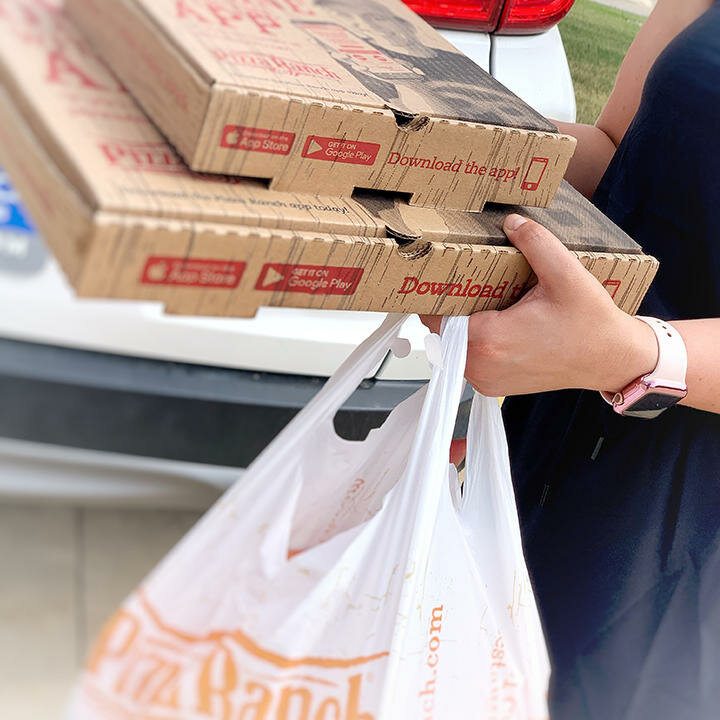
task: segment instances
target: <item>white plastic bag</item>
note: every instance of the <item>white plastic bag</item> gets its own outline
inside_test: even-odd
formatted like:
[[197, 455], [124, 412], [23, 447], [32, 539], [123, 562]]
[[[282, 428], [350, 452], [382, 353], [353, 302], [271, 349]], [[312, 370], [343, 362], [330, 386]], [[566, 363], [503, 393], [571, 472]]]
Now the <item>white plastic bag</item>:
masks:
[[442, 337], [442, 360], [428, 385], [397, 407], [383, 426], [362, 442], [347, 442], [336, 436], [331, 418], [364, 377], [380, 362], [397, 336], [403, 316], [391, 316], [351, 356], [327, 384], [125, 603], [102, 633], [75, 690], [70, 711], [71, 720], [416, 720], [542, 720], [547, 714], [545, 695], [549, 669], [539, 622], [522, 555], [503, 428], [496, 400], [476, 396], [470, 420], [466, 487], [461, 495], [456, 472], [448, 459], [456, 412], [461, 397], [467, 342], [467, 318], [450, 318]]

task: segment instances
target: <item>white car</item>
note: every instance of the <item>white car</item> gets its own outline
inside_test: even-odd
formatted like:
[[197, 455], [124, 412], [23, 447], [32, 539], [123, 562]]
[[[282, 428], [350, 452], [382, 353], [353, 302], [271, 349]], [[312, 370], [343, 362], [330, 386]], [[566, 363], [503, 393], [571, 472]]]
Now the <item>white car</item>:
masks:
[[[0, 498], [64, 499], [74, 501], [202, 508], [218, 495], [307, 401], [347, 355], [380, 322], [377, 314], [271, 308], [261, 309], [254, 319], [216, 319], [164, 315], [158, 303], [76, 300], [57, 265], [25, 220], [13, 190], [0, 174]], [[409, 5], [438, 27], [447, 39], [548, 118], [575, 121], [575, 99], [567, 61], [556, 23], [570, 8], [574, 0], [406, 0]], [[360, 438], [427, 378], [429, 370], [423, 347], [424, 332], [416, 318], [409, 318], [405, 329], [413, 351], [403, 359], [390, 355], [354, 394], [336, 420], [339, 433], [350, 439]]]

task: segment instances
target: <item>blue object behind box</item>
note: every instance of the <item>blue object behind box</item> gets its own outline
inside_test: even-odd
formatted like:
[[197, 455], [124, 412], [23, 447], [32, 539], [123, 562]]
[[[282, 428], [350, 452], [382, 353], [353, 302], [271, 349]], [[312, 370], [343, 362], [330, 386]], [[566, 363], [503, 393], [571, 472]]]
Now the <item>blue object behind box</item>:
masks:
[[4, 171], [0, 168], [0, 273], [31, 274], [40, 270], [46, 262], [47, 254], [44, 245], [38, 236], [17, 194]]

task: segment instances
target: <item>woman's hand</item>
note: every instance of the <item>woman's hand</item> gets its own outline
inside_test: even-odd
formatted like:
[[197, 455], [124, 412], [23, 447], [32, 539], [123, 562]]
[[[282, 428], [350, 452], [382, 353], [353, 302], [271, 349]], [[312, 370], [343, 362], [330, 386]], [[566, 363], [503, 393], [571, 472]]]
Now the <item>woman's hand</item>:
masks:
[[[483, 395], [504, 396], [571, 388], [580, 388], [616, 392], [641, 375], [652, 371], [657, 363], [658, 351], [656, 339], [651, 327], [620, 310], [600, 283], [583, 267], [578, 259], [546, 228], [519, 215], [508, 215], [503, 228], [515, 247], [522, 252], [537, 276], [539, 282], [515, 304], [504, 311], [483, 311], [470, 316], [467, 374], [470, 383]], [[433, 331], [439, 331], [440, 317], [425, 316], [422, 321]]]

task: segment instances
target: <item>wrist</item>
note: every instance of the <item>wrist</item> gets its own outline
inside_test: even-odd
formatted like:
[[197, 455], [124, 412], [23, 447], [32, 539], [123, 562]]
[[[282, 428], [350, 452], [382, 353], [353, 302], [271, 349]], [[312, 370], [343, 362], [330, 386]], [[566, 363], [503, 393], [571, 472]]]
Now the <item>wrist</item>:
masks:
[[614, 393], [619, 392], [634, 380], [653, 371], [657, 365], [659, 357], [658, 341], [652, 329], [645, 322], [629, 315], [625, 315], [624, 321], [616, 336], [618, 340], [617, 348], [611, 357], [606, 356], [602, 361], [605, 367], [599, 386], [593, 389]]

